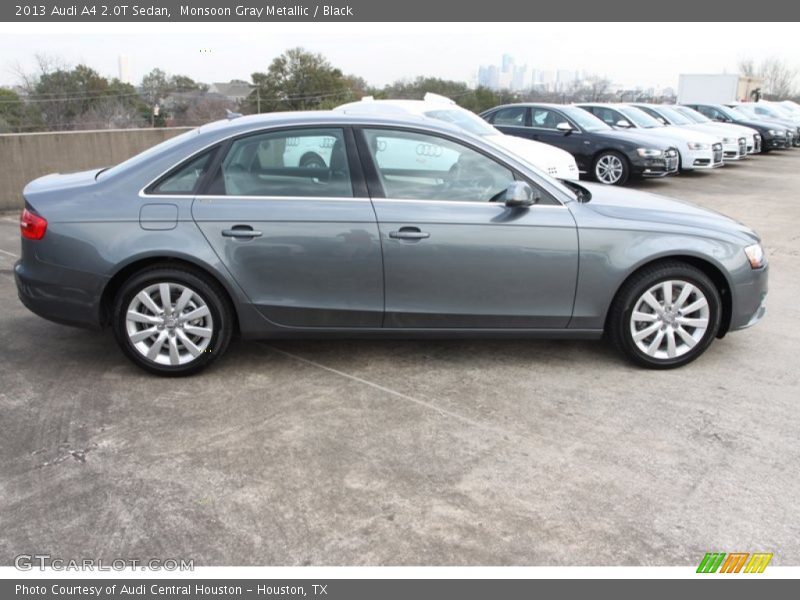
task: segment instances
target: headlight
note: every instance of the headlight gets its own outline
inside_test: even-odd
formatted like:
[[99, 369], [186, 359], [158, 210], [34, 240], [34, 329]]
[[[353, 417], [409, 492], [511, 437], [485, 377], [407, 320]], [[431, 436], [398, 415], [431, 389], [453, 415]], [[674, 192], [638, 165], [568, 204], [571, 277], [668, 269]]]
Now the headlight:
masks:
[[710, 145], [705, 143], [693, 142], [688, 142], [688, 148], [692, 150], [705, 150], [710, 148]]
[[662, 152], [664, 151], [657, 149], [643, 148], [639, 148], [635, 151], [642, 157], [652, 158], [657, 157], [662, 157], [664, 153]]
[[763, 267], [765, 263], [765, 257], [762, 246], [759, 244], [755, 244], [744, 248], [744, 250], [752, 268], [757, 269]]
[[782, 134], [784, 133], [774, 129], [770, 129], [769, 128], [768, 133], [773, 136], [784, 135], [786, 134]]

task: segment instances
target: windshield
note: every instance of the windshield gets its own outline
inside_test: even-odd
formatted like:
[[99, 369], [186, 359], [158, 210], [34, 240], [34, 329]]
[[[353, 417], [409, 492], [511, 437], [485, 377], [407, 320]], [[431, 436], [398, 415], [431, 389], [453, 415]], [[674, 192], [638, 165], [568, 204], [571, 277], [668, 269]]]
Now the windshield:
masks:
[[114, 175], [138, 164], [162, 152], [180, 144], [198, 133], [198, 129], [193, 129], [166, 140], [122, 162], [115, 166], [105, 169], [98, 173], [97, 179], [100, 179]]
[[770, 105], [769, 110], [773, 112], [777, 116], [784, 118], [790, 118], [788, 119], [795, 118], [791, 111], [784, 107], [779, 105]]
[[748, 115], [755, 117], [762, 118], [766, 117], [771, 118], [781, 118], [781, 116], [771, 109], [764, 106], [759, 106], [759, 110], [757, 113], [755, 106], [748, 104], [743, 104], [741, 105], [737, 105], [736, 109]]
[[675, 125], [690, 125], [694, 123], [691, 119], [672, 108], [659, 106], [657, 112], [665, 116], [668, 121]]
[[632, 107], [619, 107], [618, 110], [631, 122], [638, 127], [645, 128], [654, 128], [663, 127], [663, 124], [658, 121], [654, 118], [639, 109]]
[[688, 107], [680, 106], [674, 109], [679, 112], [686, 117], [690, 119], [696, 123], [711, 123], [712, 121], [697, 111]]
[[470, 133], [481, 136], [498, 135], [500, 132], [478, 116], [466, 110], [452, 109], [442, 109], [440, 110], [425, 111], [425, 116], [453, 124]]
[[733, 120], [741, 119], [743, 115], [746, 117], [750, 115], [742, 111], [738, 111], [722, 105], [715, 105], [714, 108], [715, 108], [729, 118]]
[[583, 109], [572, 106], [559, 107], [562, 112], [576, 123], [582, 130], [592, 132], [613, 130], [612, 128], [600, 119]]

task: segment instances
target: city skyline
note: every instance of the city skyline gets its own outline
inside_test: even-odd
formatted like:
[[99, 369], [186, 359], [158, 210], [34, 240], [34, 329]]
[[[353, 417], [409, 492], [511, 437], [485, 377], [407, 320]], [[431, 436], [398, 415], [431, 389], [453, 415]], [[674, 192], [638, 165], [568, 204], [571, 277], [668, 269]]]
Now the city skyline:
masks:
[[[400, 79], [428, 76], [477, 84], [479, 66], [495, 64], [504, 54], [514, 59], [515, 65], [526, 70], [511, 76], [510, 86], [517, 87], [525, 80], [546, 84], [548, 78], [571, 72], [603, 76], [621, 87], [676, 88], [679, 73], [737, 73], [739, 60], [751, 58], [757, 62], [773, 56], [785, 58], [793, 69], [800, 66], [791, 24], [774, 24], [774, 36], [756, 48], [745, 50], [740, 41], [751, 24], [715, 24], [718, 35], [699, 37], [693, 45], [675, 44], [669, 24], [495, 23], [415, 24], [410, 31], [385, 24], [345, 24], [334, 26], [322, 23], [257, 24], [258, 30], [245, 24], [169, 24], [171, 35], [162, 35], [163, 24], [153, 23], [146, 35], [124, 24], [110, 23], [100, 28], [81, 23], [71, 34], [48, 32], [45, 24], [26, 32], [26, 27], [0, 28], [0, 85], [10, 86], [19, 83], [17, 71], [34, 72], [36, 54], [46, 54], [72, 66], [83, 62], [105, 76], [119, 77], [122, 56], [130, 79], [136, 83], [156, 66], [172, 74], [183, 74], [207, 83], [249, 78], [253, 72], [267, 70], [271, 60], [295, 45], [322, 54], [345, 73], [362, 77], [371, 85], [382, 86]], [[683, 24], [682, 36], [690, 37], [696, 24]], [[376, 52], [384, 59], [375, 61]]]

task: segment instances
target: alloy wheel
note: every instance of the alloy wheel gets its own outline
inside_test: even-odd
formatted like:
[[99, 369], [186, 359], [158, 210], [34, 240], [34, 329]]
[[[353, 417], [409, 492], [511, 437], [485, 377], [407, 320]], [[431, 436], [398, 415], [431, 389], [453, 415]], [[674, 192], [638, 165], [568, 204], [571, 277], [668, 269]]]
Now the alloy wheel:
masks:
[[622, 178], [624, 170], [624, 166], [620, 158], [612, 154], [607, 154], [600, 157], [597, 162], [595, 168], [595, 173], [599, 181], [605, 184], [616, 184]]
[[207, 351], [214, 332], [214, 324], [208, 304], [196, 291], [182, 284], [166, 282], [159, 282], [146, 287], [133, 296], [127, 308], [125, 327], [128, 339], [137, 352], [150, 361], [162, 365], [176, 366], [190, 363]]
[[630, 332], [633, 340], [640, 351], [652, 358], [659, 360], [667, 360], [685, 355], [701, 342], [709, 327], [710, 317], [709, 302], [702, 290], [688, 281], [671, 279], [656, 284], [643, 293], [635, 303], [630, 319]]

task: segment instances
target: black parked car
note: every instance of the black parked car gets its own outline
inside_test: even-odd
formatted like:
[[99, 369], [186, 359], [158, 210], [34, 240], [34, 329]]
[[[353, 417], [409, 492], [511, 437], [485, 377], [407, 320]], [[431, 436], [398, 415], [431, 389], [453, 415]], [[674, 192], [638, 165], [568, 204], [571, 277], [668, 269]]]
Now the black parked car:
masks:
[[772, 122], [752, 119], [739, 112], [721, 104], [701, 103], [686, 103], [684, 105], [696, 110], [711, 120], [724, 123], [733, 123], [750, 127], [757, 130], [762, 138], [762, 153], [775, 149], [783, 149], [792, 146], [791, 140], [787, 135], [787, 129]]
[[499, 106], [484, 112], [481, 116], [504, 133], [543, 142], [560, 148], [571, 153], [575, 159], [581, 172], [590, 174], [597, 182], [612, 185], [623, 185], [631, 176], [648, 177], [662, 177], [678, 171], [678, 150], [665, 142], [640, 133], [616, 131], [599, 119], [575, 106], [536, 103]]

